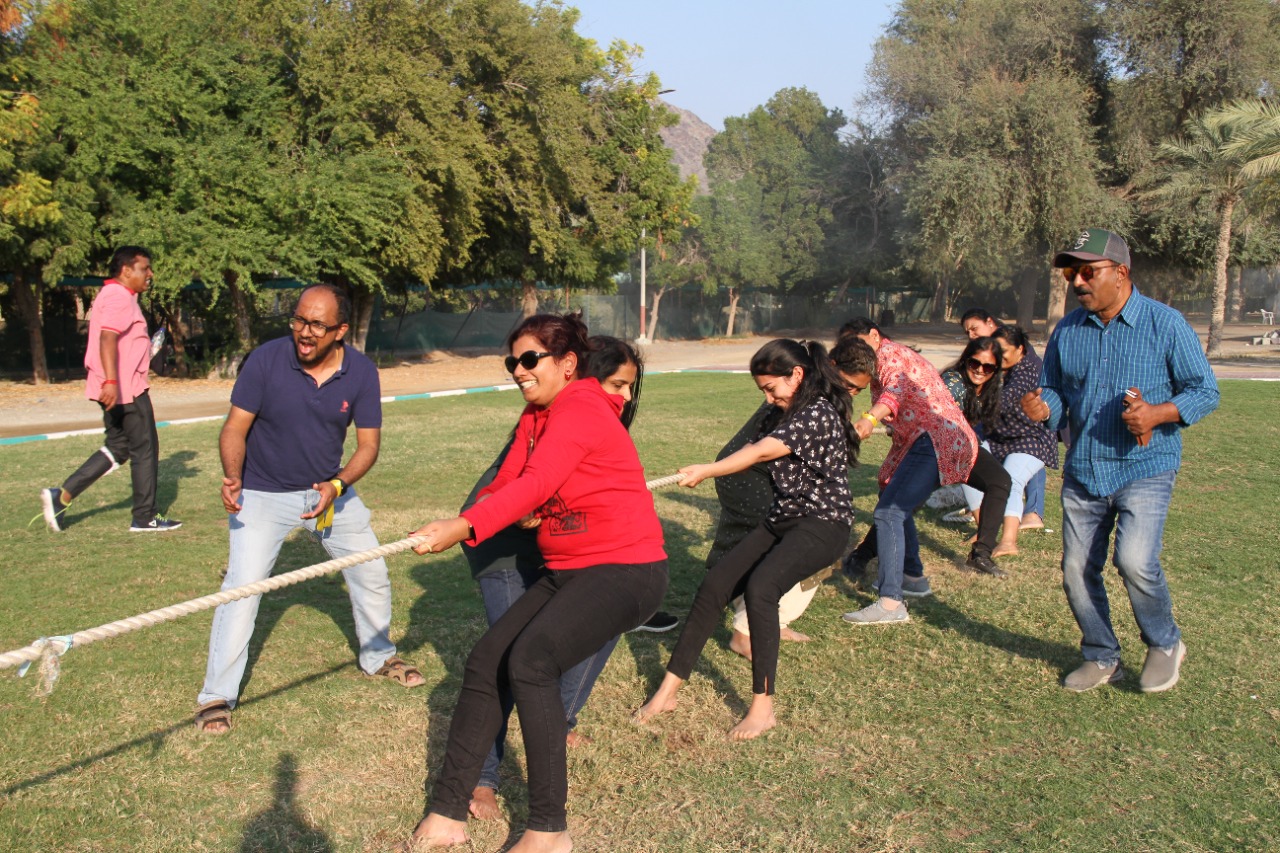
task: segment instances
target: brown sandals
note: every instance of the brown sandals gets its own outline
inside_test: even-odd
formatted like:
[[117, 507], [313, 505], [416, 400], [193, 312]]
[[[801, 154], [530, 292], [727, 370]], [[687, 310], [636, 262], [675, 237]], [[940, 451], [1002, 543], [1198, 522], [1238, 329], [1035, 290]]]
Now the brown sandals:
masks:
[[[232, 710], [229, 704], [223, 700], [215, 700], [198, 706], [195, 716], [195, 726], [202, 734], [219, 735], [228, 733], [231, 728]], [[226, 730], [211, 730], [209, 726], [215, 723], [222, 723], [226, 725]]]
[[416, 667], [397, 656], [392, 656], [385, 661], [382, 667], [373, 673], [371, 677], [389, 678], [407, 688], [413, 688], [421, 686], [426, 683], [425, 679]]

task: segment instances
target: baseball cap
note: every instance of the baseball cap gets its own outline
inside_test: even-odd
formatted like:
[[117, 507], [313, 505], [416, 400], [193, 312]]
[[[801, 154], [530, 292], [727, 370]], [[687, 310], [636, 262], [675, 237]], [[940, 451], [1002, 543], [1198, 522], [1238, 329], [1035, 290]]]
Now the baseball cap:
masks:
[[1129, 249], [1126, 242], [1117, 234], [1103, 229], [1089, 228], [1079, 233], [1071, 246], [1056, 255], [1052, 263], [1055, 268], [1070, 266], [1074, 260], [1089, 262], [1104, 260], [1110, 260], [1127, 267], [1131, 266]]

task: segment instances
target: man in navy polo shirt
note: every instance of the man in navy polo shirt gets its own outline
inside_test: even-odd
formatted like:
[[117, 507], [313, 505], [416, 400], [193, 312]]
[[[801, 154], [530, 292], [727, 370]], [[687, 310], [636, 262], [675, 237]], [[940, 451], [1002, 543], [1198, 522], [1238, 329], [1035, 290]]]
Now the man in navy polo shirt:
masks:
[[1052, 430], [1070, 424], [1074, 440], [1068, 451], [1063, 478], [1063, 581], [1068, 601], [1082, 633], [1083, 665], [1064, 677], [1062, 686], [1077, 693], [1121, 680], [1120, 646], [1111, 624], [1109, 603], [1103, 579], [1111, 531], [1115, 530], [1114, 562], [1122, 578], [1147, 651], [1138, 686], [1144, 692], [1161, 692], [1176, 685], [1186, 649], [1174, 618], [1168, 585], [1160, 561], [1163, 529], [1181, 456], [1181, 431], [1218, 408], [1219, 388], [1195, 333], [1179, 312], [1141, 295], [1130, 280], [1130, 254], [1124, 239], [1104, 229], [1087, 229], [1055, 259], [1081, 305], [1055, 328], [1046, 348], [1039, 389], [1022, 397], [1022, 408], [1033, 421], [1047, 421]]
[[[218, 441], [224, 473], [220, 498], [230, 515], [230, 556], [223, 590], [268, 578], [285, 537], [300, 526], [312, 532], [333, 558], [379, 547], [367, 509], [352, 487], [378, 460], [381, 424], [380, 387], [377, 369], [368, 358], [343, 344], [351, 304], [343, 291], [330, 285], [315, 285], [304, 290], [289, 323], [293, 337], [271, 340], [254, 350], [245, 361], [232, 392], [231, 409]], [[196, 722], [202, 733], [228, 732], [245, 668], [260, 595], [218, 606], [214, 617], [205, 683], [199, 695]], [[343, 570], [353, 608], [361, 670], [371, 675], [390, 678], [409, 688], [426, 683], [419, 670], [398, 657], [390, 639], [391, 595], [386, 563], [380, 558]], [[344, 467], [341, 460], [347, 428], [354, 421], [358, 446]]]

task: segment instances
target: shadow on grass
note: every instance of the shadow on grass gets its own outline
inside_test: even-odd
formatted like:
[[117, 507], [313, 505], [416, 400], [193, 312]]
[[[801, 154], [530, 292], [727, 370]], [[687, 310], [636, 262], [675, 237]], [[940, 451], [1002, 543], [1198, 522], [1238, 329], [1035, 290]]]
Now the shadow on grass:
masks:
[[283, 753], [277, 763], [272, 805], [246, 823], [239, 853], [273, 853], [277, 851], [304, 851], [308, 853], [330, 853], [334, 848], [332, 842], [326, 833], [310, 825], [295, 804], [295, 795], [298, 782], [296, 762], [291, 753]]
[[1077, 647], [1050, 641], [1017, 632], [975, 619], [940, 599], [935, 595], [921, 600], [911, 606], [912, 619], [919, 619], [943, 631], [955, 632], [970, 640], [1024, 659], [1037, 660], [1066, 671], [1079, 662], [1080, 653]]
[[[8, 796], [46, 783], [66, 774], [86, 769], [100, 762], [117, 756], [139, 747], [146, 747], [157, 753], [169, 736], [193, 725], [192, 717], [186, 717], [181, 722], [86, 756], [0, 790], [0, 794]], [[328, 668], [239, 703], [236, 710], [251, 706], [304, 685], [319, 681], [354, 665], [353, 661]]]

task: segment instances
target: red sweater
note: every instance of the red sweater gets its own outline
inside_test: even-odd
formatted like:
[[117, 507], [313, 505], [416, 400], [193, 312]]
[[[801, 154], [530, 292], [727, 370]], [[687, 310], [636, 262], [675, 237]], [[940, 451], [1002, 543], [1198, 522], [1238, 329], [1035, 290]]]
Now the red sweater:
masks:
[[609, 563], [634, 564], [666, 560], [663, 534], [633, 441], [619, 419], [623, 398], [607, 394], [594, 378], [571, 382], [545, 409], [529, 404], [518, 421], [512, 448], [492, 484], [480, 493], [486, 498], [462, 514], [474, 528], [476, 544], [532, 512], [543, 520], [537, 530], [537, 543], [549, 569], [574, 569]]

